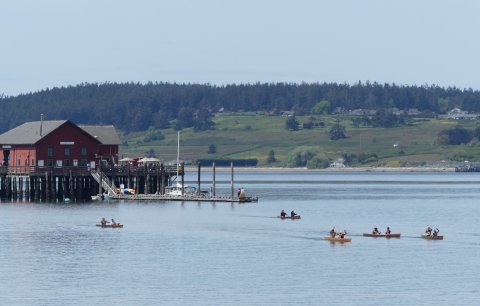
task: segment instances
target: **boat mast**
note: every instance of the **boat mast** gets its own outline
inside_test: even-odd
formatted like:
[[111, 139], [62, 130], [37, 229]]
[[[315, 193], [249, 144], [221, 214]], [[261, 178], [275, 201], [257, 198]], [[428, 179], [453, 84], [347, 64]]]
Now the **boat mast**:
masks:
[[179, 144], [180, 140], [180, 131], [178, 131], [177, 134], [177, 165], [176, 172], [177, 186], [178, 184], [179, 167], [179, 158], [180, 142]]

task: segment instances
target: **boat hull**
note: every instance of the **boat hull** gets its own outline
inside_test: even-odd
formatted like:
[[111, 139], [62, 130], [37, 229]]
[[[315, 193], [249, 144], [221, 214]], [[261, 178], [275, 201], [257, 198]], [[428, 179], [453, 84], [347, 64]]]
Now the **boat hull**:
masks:
[[110, 224], [103, 225], [101, 224], [96, 224], [97, 227], [108, 228], [123, 228], [123, 224], [114, 224], [116, 225]]
[[351, 242], [352, 238], [341, 238], [337, 237], [333, 238], [328, 236], [323, 237], [323, 240], [327, 240], [331, 242], [340, 242], [342, 243], [347, 242]]
[[301, 216], [298, 215], [293, 217], [289, 216], [281, 217], [283, 216], [277, 216], [277, 218], [284, 219], [290, 219], [292, 220], [301, 219]]
[[393, 238], [400, 238], [401, 234], [400, 233], [390, 234], [384, 234], [376, 235], [369, 233], [363, 233], [363, 236], [368, 237], [376, 237]]
[[421, 237], [427, 240], [443, 240], [443, 236], [438, 236], [434, 237], [423, 235]]

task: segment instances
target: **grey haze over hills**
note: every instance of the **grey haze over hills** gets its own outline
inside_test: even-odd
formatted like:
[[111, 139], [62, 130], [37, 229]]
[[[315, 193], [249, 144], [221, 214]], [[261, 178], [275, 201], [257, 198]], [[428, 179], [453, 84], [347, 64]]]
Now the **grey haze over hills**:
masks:
[[0, 94], [15, 95], [53, 87], [73, 85], [85, 82], [147, 82], [151, 81], [209, 83], [216, 84], [267, 82], [343, 82], [372, 81], [414, 85], [432, 84], [480, 89], [478, 80], [480, 45], [476, 39], [480, 21], [477, 17], [480, 6], [479, 1], [371, 1], [310, 1], [238, 0], [228, 1], [147, 1], [105, 0], [101, 1], [22, 0], [18, 1], [0, 1], [0, 33], [2, 40], [0, 51]]

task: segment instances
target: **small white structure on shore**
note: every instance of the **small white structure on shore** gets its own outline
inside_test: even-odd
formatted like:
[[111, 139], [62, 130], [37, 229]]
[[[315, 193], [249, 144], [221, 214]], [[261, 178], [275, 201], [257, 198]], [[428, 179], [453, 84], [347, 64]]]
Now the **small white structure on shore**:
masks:
[[337, 161], [333, 161], [330, 163], [330, 167], [333, 168], [345, 168], [344, 161], [344, 159], [338, 159]]

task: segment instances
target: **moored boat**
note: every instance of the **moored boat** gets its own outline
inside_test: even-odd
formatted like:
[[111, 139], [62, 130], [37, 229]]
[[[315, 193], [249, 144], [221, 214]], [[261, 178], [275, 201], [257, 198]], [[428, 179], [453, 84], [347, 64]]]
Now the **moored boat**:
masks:
[[421, 237], [427, 240], [443, 240], [443, 236], [438, 236], [440, 235], [434, 236], [436, 237], [426, 235], [422, 235]]
[[241, 203], [248, 202], [256, 202], [258, 201], [258, 197], [242, 197], [244, 198], [239, 198], [239, 202], [243, 202]]
[[111, 195], [107, 194], [100, 194], [92, 196], [91, 197], [92, 201], [107, 200], [111, 200], [113, 197]]
[[281, 217], [283, 216], [277, 216], [277, 218], [284, 219], [290, 219], [294, 220], [295, 219], [301, 219], [301, 216], [300, 215], [296, 215], [292, 217], [290, 216]]
[[343, 237], [345, 238], [335, 237], [326, 236], [322, 238], [324, 239], [322, 240], [327, 240], [333, 242], [351, 242], [352, 238], [347, 238]]
[[123, 228], [123, 224], [115, 223], [117, 224], [108, 224], [104, 225], [100, 224], [96, 224], [97, 227], [108, 228]]
[[388, 234], [375, 234], [367, 233], [363, 233], [363, 236], [368, 237], [377, 237], [394, 238], [400, 238], [401, 234], [400, 233]]

